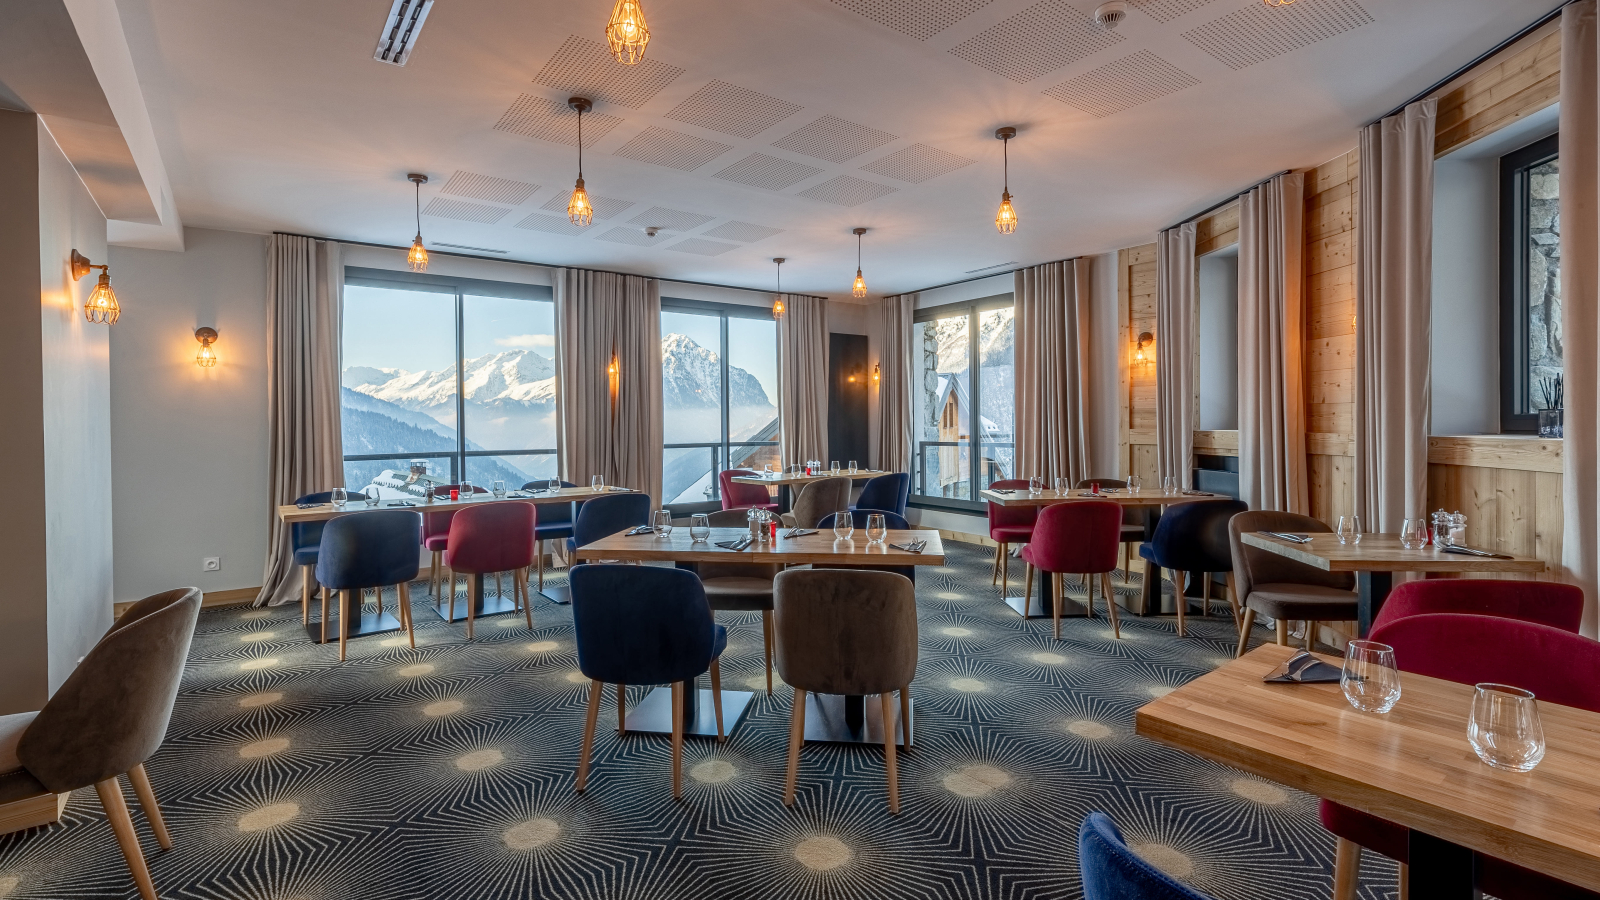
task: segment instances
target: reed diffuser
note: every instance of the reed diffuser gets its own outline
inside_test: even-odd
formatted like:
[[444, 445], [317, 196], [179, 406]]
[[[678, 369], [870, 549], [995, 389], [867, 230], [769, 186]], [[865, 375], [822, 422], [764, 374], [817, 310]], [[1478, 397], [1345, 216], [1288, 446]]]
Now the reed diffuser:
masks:
[[1560, 438], [1564, 436], [1564, 378], [1562, 374], [1556, 374], [1552, 378], [1540, 379], [1539, 384], [1544, 406], [1538, 412], [1538, 432], [1540, 437], [1551, 438]]

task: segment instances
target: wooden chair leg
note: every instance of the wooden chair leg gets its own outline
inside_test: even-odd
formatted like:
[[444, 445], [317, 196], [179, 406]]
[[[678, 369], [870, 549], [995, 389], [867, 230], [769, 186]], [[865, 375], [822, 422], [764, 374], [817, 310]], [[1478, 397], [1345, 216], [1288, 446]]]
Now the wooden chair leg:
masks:
[[411, 648], [415, 650], [414, 622], [409, 591], [409, 583], [403, 582], [397, 586], [398, 602], [407, 632], [408, 641]]
[[1186, 579], [1186, 573], [1176, 570], [1171, 570], [1174, 587], [1174, 591], [1177, 620], [1177, 633], [1179, 637], [1186, 637], [1186, 613], [1187, 601], [1184, 591], [1184, 587]]
[[496, 592], [498, 598], [503, 598], [503, 573], [497, 572], [495, 574]]
[[890, 692], [884, 692], [880, 697], [884, 737], [885, 761], [890, 813], [896, 814], [900, 812], [896, 750], [896, 740], [892, 724], [894, 716], [894, 702]]
[[618, 726], [617, 730], [619, 737], [626, 734], [626, 686], [619, 683], [616, 687], [616, 701], [618, 720]]
[[1280, 618], [1276, 620], [1276, 643], [1282, 646], [1289, 646], [1288, 621]]
[[542, 593], [543, 585], [545, 541], [539, 539], [536, 543], [537, 570], [538, 588]]
[[1363, 848], [1358, 844], [1344, 838], [1337, 838], [1332, 900], [1356, 900], [1359, 884], [1359, 868]]
[[1086, 592], [1086, 612], [1085, 614], [1087, 618], [1094, 618], [1094, 586], [1092, 576], [1085, 573], [1082, 577]]
[[1131, 571], [1131, 544], [1125, 541], [1122, 545], [1122, 554], [1123, 560], [1121, 569], [1123, 583], [1128, 583]]
[[899, 696], [901, 711], [901, 717], [900, 722], [904, 747], [909, 751], [913, 745], [911, 713], [909, 685], [899, 690]]
[[585, 725], [581, 746], [579, 764], [576, 779], [576, 792], [581, 793], [585, 790], [591, 762], [593, 740], [597, 722], [600, 698], [603, 690], [603, 683], [597, 680], [591, 680]]
[[158, 900], [139, 844], [137, 835], [118, 779], [114, 776], [109, 779], [96, 783], [95, 787], [128, 866], [138, 887], [142, 900]]
[[805, 705], [806, 691], [795, 687], [793, 694], [788, 753], [783, 802], [785, 806], [794, 806], [799, 754], [804, 738]]
[[1398, 888], [1399, 900], [1409, 900], [1409, 866], [1406, 864], [1400, 864], [1398, 868]]
[[1120, 632], [1119, 613], [1111, 579], [1110, 572], [1100, 574], [1102, 591], [1107, 601], [1108, 611], [1113, 627], [1114, 637], [1120, 641]]
[[339, 623], [339, 659], [342, 663], [346, 658], [349, 629], [349, 619], [351, 608], [359, 598], [354, 595], [351, 590], [344, 590], [340, 592], [338, 615]]
[[719, 658], [713, 658], [710, 663], [709, 670], [715, 717], [717, 723], [718, 741], [725, 742], [726, 738], [723, 725], [723, 713], [721, 701], [720, 666]]
[[1053, 630], [1055, 639], [1060, 640], [1060, 628], [1063, 598], [1063, 587], [1064, 575], [1055, 573], [1047, 573], [1043, 576], [1050, 579], [1050, 586], [1053, 603]]
[[527, 570], [523, 569], [514, 574], [514, 591], [520, 590], [521, 598], [527, 626], [531, 632], [534, 627], [531, 612], [531, 597], [529, 589]]
[[1002, 597], [1008, 596], [1009, 552], [1009, 543], [1001, 542], [998, 547], [997, 560], [1000, 570], [1001, 592]]
[[127, 774], [160, 846], [164, 849], [171, 849], [173, 844], [145, 768], [142, 763], [131, 768]]
[[302, 624], [306, 626], [309, 622], [309, 613], [312, 585], [315, 579], [314, 574], [314, 566], [306, 565], [301, 567], [303, 579], [302, 592]]
[[995, 555], [991, 565], [991, 585], [996, 585], [999, 581], [1002, 548], [1003, 544], [997, 543]]
[[439, 596], [440, 559], [441, 555], [439, 551], [432, 551], [431, 556], [429, 580], [429, 593], [437, 600]]
[[1235, 589], [1233, 572], [1228, 572], [1225, 577], [1225, 586], [1226, 598], [1229, 604], [1236, 628], [1240, 627], [1242, 620], [1242, 613]]
[[383, 600], [382, 595], [383, 589], [380, 585], [373, 588], [375, 598], [378, 616], [382, 616], [383, 612]]
[[1255, 621], [1256, 614], [1254, 609], [1246, 608], [1243, 613], [1239, 631], [1239, 638], [1236, 653], [1236, 657], [1242, 656], [1248, 649], [1249, 637]]
[[[469, 640], [475, 639], [475, 612], [482, 600], [482, 583], [481, 576], [470, 572], [467, 576], [468, 590], [468, 601], [466, 635]], [[454, 580], [452, 575], [452, 595], [454, 586]]]
[[1314, 636], [1314, 630], [1317, 626], [1316, 622], [1309, 620], [1303, 622], [1304, 628], [1304, 649], [1309, 652], [1313, 649], [1315, 641]]
[[1025, 562], [1025, 582], [1023, 600], [1024, 598], [1024, 617], [1026, 617], [1032, 601], [1034, 571], [1032, 565]]
[[774, 634], [771, 616], [772, 610], [762, 610], [762, 621], [764, 645], [764, 654], [766, 670], [766, 689], [768, 697], [772, 696], [773, 678], [773, 646]]
[[330, 592], [328, 588], [324, 587], [320, 588], [321, 612], [320, 626], [321, 630], [321, 643], [325, 644], [328, 640], [327, 626], [329, 611], [329, 596]]
[[448, 611], [448, 620], [454, 622], [455, 600], [455, 590], [456, 572], [446, 565], [443, 569], [443, 575], [448, 582], [449, 592]]
[[672, 790], [674, 799], [682, 799], [682, 781], [681, 776], [684, 733], [684, 724], [683, 703], [685, 687], [684, 682], [673, 682], [671, 691], [672, 711], [672, 729], [671, 740], [672, 762]]
[[1209, 615], [1213, 575], [1209, 572], [1203, 573], [1202, 583], [1203, 587], [1202, 592], [1203, 597], [1202, 602], [1202, 616], [1208, 617]]

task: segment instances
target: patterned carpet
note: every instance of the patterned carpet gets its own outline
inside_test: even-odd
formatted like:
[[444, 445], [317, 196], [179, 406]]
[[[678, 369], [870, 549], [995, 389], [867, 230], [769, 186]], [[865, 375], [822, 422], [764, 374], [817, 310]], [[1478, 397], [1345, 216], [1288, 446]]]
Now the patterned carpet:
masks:
[[[758, 694], [744, 722], [724, 745], [698, 739], [686, 743], [684, 801], [671, 800], [668, 740], [653, 736], [616, 737], [603, 713], [590, 789], [581, 798], [571, 790], [588, 684], [576, 670], [570, 612], [535, 598], [533, 634], [519, 615], [480, 620], [475, 643], [417, 603], [417, 649], [390, 635], [353, 641], [348, 663], [305, 639], [296, 608], [204, 610], [166, 745], [148, 766], [177, 846], [161, 853], [136, 807], [135, 816], [162, 897], [249, 900], [568, 898], [575, 900], [966, 898], [1071, 898], [1081, 896], [1074, 849], [1077, 827], [1088, 810], [1107, 810], [1147, 859], [1218, 898], [1327, 898], [1334, 840], [1317, 825], [1315, 799], [1135, 737], [1134, 710], [1229, 658], [1234, 638], [1226, 617], [1191, 618], [1191, 638], [1176, 639], [1171, 618], [1123, 618], [1123, 641], [1113, 640], [1107, 619], [1069, 619], [1057, 643], [1046, 620], [1024, 621], [1003, 605], [989, 582], [992, 549], [951, 542], [948, 566], [919, 570], [920, 664], [916, 682], [916, 747], [900, 757], [903, 815], [887, 813], [881, 749], [809, 744], [803, 752], [797, 806], [781, 805], [790, 693]], [[0, 898], [122, 898], [138, 896], [93, 792], [75, 793], [62, 825], [0, 838]], [[758, 616], [719, 614], [731, 634], [722, 665], [726, 685], [756, 687], [764, 681]], [[1365, 865], [1362, 897], [1378, 899], [1394, 891], [1394, 867], [1378, 858]]]

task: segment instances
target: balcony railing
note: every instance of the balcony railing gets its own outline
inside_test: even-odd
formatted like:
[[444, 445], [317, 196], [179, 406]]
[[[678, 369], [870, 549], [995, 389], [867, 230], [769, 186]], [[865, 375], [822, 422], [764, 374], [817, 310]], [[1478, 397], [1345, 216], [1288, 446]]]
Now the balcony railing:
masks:
[[[1014, 440], [983, 440], [979, 444], [982, 477], [979, 484], [986, 486], [993, 481], [1012, 476], [1008, 468], [1014, 468], [1014, 457], [1007, 466], [984, 452], [993, 449], [1015, 449]], [[919, 441], [917, 445], [917, 495], [927, 497], [942, 497], [942, 494], [929, 494], [927, 489], [928, 463], [928, 451], [949, 447], [970, 450], [973, 443], [969, 440], [952, 441]], [[972, 474], [970, 470], [965, 478], [952, 483], [966, 482], [971, 492], [969, 497], [959, 498], [969, 500], [976, 498], [976, 488], [971, 485]]]

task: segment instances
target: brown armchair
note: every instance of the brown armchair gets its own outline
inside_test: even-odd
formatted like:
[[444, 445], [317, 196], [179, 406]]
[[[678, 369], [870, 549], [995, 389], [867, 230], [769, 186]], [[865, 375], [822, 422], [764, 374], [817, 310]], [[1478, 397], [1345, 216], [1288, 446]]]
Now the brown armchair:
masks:
[[1353, 620], [1358, 615], [1354, 576], [1347, 572], [1328, 572], [1269, 551], [1244, 545], [1241, 536], [1249, 532], [1272, 531], [1291, 533], [1328, 533], [1332, 530], [1319, 520], [1308, 516], [1276, 511], [1249, 511], [1235, 515], [1229, 522], [1229, 541], [1233, 568], [1232, 577], [1234, 595], [1244, 608], [1236, 656], [1243, 655], [1248, 646], [1248, 637], [1258, 612], [1276, 620], [1277, 643], [1287, 645], [1287, 621], [1301, 620], [1306, 622], [1306, 647], [1312, 646], [1312, 622]]
[[852, 480], [846, 477], [832, 477], [807, 483], [795, 499], [791, 512], [781, 515], [784, 524], [791, 528], [816, 529], [818, 521], [824, 517], [848, 508]]

